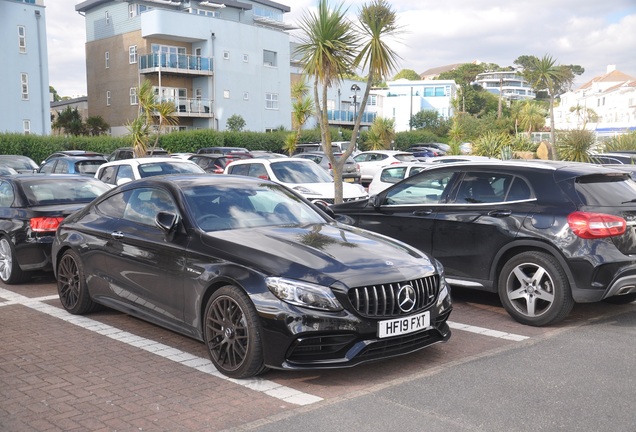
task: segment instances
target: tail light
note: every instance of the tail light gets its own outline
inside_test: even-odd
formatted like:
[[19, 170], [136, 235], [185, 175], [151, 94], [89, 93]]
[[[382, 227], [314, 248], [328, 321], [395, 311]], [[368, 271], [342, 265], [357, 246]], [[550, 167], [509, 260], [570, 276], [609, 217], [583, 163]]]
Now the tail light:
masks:
[[37, 232], [54, 232], [65, 217], [39, 217], [37, 218], [30, 218], [30, 224], [32, 231]]
[[574, 234], [583, 239], [592, 239], [616, 236], [624, 234], [626, 230], [626, 220], [620, 217], [606, 214], [582, 212], [575, 212], [568, 215], [567, 221]]

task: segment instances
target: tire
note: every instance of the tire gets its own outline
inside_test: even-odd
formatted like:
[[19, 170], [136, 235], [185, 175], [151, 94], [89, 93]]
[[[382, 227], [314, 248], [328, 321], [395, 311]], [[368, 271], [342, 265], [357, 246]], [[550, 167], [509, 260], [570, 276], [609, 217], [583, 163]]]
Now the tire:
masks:
[[0, 239], [0, 280], [7, 284], [15, 284], [23, 282], [30, 278], [30, 274], [21, 270], [17, 260], [13, 243], [8, 237], [2, 236]]
[[60, 259], [57, 268], [57, 287], [61, 303], [65, 310], [72, 314], [81, 315], [94, 311], [98, 305], [91, 299], [88, 289], [82, 262], [78, 254], [71, 250], [67, 250]]
[[632, 302], [636, 300], [636, 293], [628, 293], [630, 294], [621, 295], [617, 296], [609, 297], [603, 300], [603, 302], [613, 304], [627, 304]]
[[211, 361], [220, 372], [229, 377], [236, 378], [246, 378], [256, 376], [265, 370], [262, 350], [261, 329], [258, 315], [249, 297], [238, 287], [229, 285], [219, 289], [212, 295], [207, 304], [204, 319], [204, 338]]
[[517, 321], [524, 324], [535, 326], [551, 325], [563, 320], [570, 312], [574, 304], [568, 280], [563, 269], [554, 257], [546, 253], [535, 251], [530, 251], [518, 254], [509, 260], [503, 267], [499, 276], [498, 285], [499, 296], [506, 311]]

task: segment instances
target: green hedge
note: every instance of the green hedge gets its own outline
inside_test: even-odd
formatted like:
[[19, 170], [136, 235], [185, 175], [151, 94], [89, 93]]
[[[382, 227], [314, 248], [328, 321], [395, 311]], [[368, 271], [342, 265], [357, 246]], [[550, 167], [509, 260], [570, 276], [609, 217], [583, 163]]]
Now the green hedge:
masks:
[[[283, 153], [285, 138], [291, 131], [255, 132], [238, 132], [206, 130], [194, 130], [175, 132], [160, 136], [158, 145], [172, 153], [183, 152], [195, 152], [202, 147], [223, 146], [244, 147], [250, 150], [263, 150]], [[15, 154], [27, 156], [39, 163], [52, 153], [63, 150], [85, 150], [108, 154], [120, 147], [130, 146], [131, 142], [129, 137], [114, 137], [106, 136], [88, 137], [84, 136], [74, 137], [29, 135], [15, 134], [0, 134], [0, 154]], [[428, 132], [414, 131], [397, 133], [394, 146], [398, 149], [405, 149], [413, 144], [427, 142], [443, 142], [436, 136]], [[321, 142], [321, 135], [319, 129], [302, 130], [299, 143]], [[352, 131], [347, 129], [330, 128], [332, 141], [350, 141]], [[367, 131], [361, 131], [359, 139], [359, 149], [365, 149]]]

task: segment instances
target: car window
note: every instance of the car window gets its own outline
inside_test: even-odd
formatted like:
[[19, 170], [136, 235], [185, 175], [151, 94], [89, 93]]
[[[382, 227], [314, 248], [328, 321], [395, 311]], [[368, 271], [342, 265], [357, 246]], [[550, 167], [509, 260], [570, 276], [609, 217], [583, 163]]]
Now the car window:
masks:
[[131, 193], [127, 190], [126, 192], [113, 195], [102, 201], [95, 206], [98, 211], [104, 215], [107, 216], [120, 219], [123, 218], [124, 211], [128, 200], [127, 196]]
[[109, 189], [105, 184], [95, 181], [88, 181], [91, 179], [82, 179], [78, 177], [77, 179], [68, 178], [60, 179], [56, 179], [54, 183], [45, 178], [41, 179], [25, 181], [22, 184], [22, 188], [27, 199], [31, 205], [62, 204], [87, 203], [91, 201]]
[[417, 159], [411, 154], [409, 153], [405, 153], [403, 154], [398, 154], [394, 155], [395, 159], [396, 159], [403, 162], [413, 161]]
[[52, 172], [55, 164], [57, 162], [54, 160], [50, 160], [52, 161], [46, 162], [40, 167], [39, 172], [42, 173], [47, 173], [47, 174]]
[[271, 168], [278, 181], [286, 183], [300, 184], [303, 183], [318, 183], [333, 182], [333, 179], [326, 171], [315, 164], [311, 163], [306, 163], [298, 161], [282, 161], [282, 162], [271, 163]]
[[119, 184], [122, 180], [126, 179], [130, 180], [134, 180], [135, 178], [132, 167], [130, 165], [126, 164], [121, 164], [123, 165], [119, 165], [114, 183], [115, 184]]
[[396, 183], [400, 181], [404, 178], [407, 167], [390, 167], [382, 170], [380, 177], [380, 181], [387, 183]]
[[128, 198], [123, 215], [123, 218], [129, 221], [140, 223], [145, 225], [156, 226], [155, 220], [157, 215], [160, 211], [164, 211], [174, 213], [178, 213], [177, 208], [169, 193], [163, 189], [151, 188], [139, 188], [131, 191], [127, 198]]
[[58, 160], [53, 170], [53, 173], [60, 174], [65, 174], [69, 173], [67, 161], [63, 160]]
[[594, 206], [615, 206], [619, 203], [625, 203], [636, 199], [636, 183], [627, 174], [623, 175], [609, 175], [601, 174], [599, 175], [590, 175], [578, 177], [575, 182], [574, 187], [583, 204]]
[[140, 177], [143, 178], [151, 176], [184, 173], [202, 173], [202, 168], [195, 164], [175, 161], [173, 162], [165, 162], [141, 164], [138, 168]]
[[512, 175], [497, 173], [471, 172], [467, 172], [459, 185], [454, 202], [461, 204], [471, 203], [475, 204], [501, 202], [504, 201], [508, 186], [512, 180]]
[[117, 166], [108, 166], [101, 170], [99, 174], [99, 180], [109, 184], [115, 184], [115, 177], [117, 170]]
[[11, 184], [5, 181], [0, 182], [0, 207], [10, 207], [13, 203], [15, 195], [13, 188]]
[[447, 189], [452, 182], [453, 178], [458, 175], [455, 172], [443, 170], [444, 171], [426, 172], [414, 177], [409, 177], [388, 190], [383, 203], [385, 205], [410, 205], [433, 204], [442, 203], [448, 194]]
[[95, 174], [99, 166], [104, 163], [103, 161], [91, 160], [87, 160], [81, 161], [76, 162], [75, 167], [75, 171], [80, 174], [93, 175]]

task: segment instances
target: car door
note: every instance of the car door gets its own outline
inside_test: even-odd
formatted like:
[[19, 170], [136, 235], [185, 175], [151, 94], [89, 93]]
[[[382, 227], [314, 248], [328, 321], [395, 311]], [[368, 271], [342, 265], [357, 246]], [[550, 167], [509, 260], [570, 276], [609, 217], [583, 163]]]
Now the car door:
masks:
[[183, 296], [183, 281], [186, 277], [185, 270], [187, 239], [184, 234], [166, 238], [166, 233], [155, 224], [155, 216], [160, 211], [167, 211], [179, 214], [177, 207], [168, 191], [158, 188], [140, 187], [117, 194], [98, 204], [94, 216], [86, 218], [84, 231], [91, 235], [92, 240], [86, 243], [89, 249], [83, 253], [89, 288], [93, 297], [105, 296], [127, 305], [139, 314], [176, 325], [183, 320], [184, 301]]
[[405, 242], [425, 252], [431, 253], [435, 217], [439, 207], [445, 202], [458, 173], [451, 169], [438, 169], [428, 171], [406, 179], [381, 192], [376, 198], [373, 210], [356, 216], [352, 215], [360, 227], [386, 235]]
[[489, 286], [493, 261], [498, 252], [515, 238], [526, 217], [530, 214], [535, 206], [535, 199], [528, 182], [523, 178], [505, 170], [489, 169], [474, 169], [466, 167], [445, 204], [437, 208], [432, 238], [432, 253], [444, 266], [448, 279], [457, 278]]

